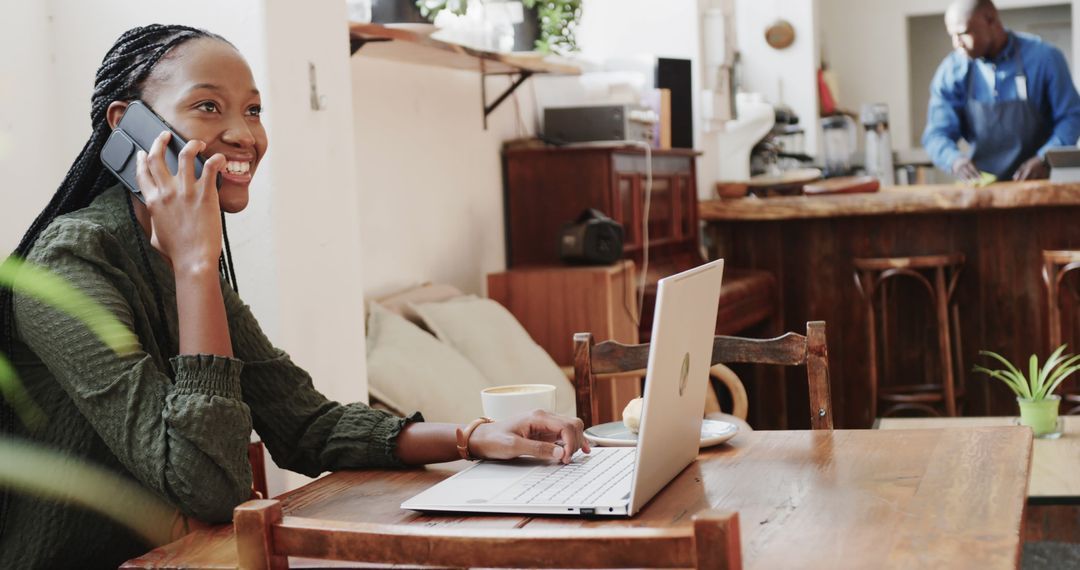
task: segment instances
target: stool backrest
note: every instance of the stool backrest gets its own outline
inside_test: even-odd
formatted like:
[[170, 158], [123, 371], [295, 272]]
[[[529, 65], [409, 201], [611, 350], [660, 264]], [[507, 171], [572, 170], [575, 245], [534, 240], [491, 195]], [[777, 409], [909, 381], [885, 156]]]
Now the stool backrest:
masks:
[[[807, 332], [805, 336], [792, 332], [773, 339], [755, 339], [720, 335], [715, 337], [711, 364], [752, 363], [792, 366], [805, 365], [807, 369], [810, 409], [810, 424], [813, 429], [833, 429], [825, 324], [823, 321], [807, 322]], [[574, 335], [575, 373], [574, 379], [578, 414], [587, 427], [592, 425], [598, 414], [597, 402], [592, 396], [597, 378], [643, 371], [647, 368], [649, 344], [627, 345], [611, 341], [594, 344], [591, 333], [578, 333]]]

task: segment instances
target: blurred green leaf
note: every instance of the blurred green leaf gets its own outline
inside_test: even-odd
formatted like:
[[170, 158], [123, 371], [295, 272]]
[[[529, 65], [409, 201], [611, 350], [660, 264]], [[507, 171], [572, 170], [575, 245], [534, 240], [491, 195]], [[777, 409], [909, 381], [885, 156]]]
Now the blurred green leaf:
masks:
[[153, 546], [165, 544], [171, 540], [172, 527], [178, 516], [177, 510], [137, 484], [114, 473], [76, 458], [8, 438], [0, 438], [0, 486], [43, 498], [80, 505], [102, 514], [137, 533]]
[[0, 395], [16, 413], [21, 421], [31, 430], [35, 430], [43, 426], [46, 421], [46, 416], [38, 406], [31, 399], [18, 379], [14, 366], [0, 352]]
[[11, 256], [0, 265], [0, 287], [11, 287], [15, 293], [33, 297], [80, 320], [108, 346], [121, 355], [130, 354], [138, 348], [138, 341], [134, 334], [117, 319], [114, 315], [60, 277], [44, 269]]

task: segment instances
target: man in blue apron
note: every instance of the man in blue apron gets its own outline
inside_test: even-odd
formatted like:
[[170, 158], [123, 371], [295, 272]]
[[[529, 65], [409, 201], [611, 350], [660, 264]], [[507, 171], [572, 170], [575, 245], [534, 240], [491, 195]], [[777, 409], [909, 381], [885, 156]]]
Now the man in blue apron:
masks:
[[[1046, 178], [1050, 172], [1043, 157], [1048, 147], [1075, 146], [1080, 135], [1080, 96], [1074, 86], [1067, 62], [1059, 50], [1034, 36], [1010, 31], [1004, 27], [991, 0], [957, 0], [950, 5], [944, 18], [955, 49], [940, 65], [932, 82], [927, 124], [922, 142], [936, 166], [962, 180], [977, 180], [983, 171], [1002, 179], [1020, 180]], [[956, 143], [963, 138], [970, 146], [970, 154], [963, 154]]]

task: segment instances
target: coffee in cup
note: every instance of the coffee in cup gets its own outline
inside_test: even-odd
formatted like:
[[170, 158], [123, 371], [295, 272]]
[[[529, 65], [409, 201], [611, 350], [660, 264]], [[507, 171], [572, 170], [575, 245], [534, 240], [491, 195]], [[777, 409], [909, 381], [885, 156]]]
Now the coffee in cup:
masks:
[[504, 420], [540, 409], [551, 412], [555, 410], [556, 398], [556, 386], [545, 384], [517, 384], [486, 388], [481, 391], [482, 406], [484, 415], [495, 420]]

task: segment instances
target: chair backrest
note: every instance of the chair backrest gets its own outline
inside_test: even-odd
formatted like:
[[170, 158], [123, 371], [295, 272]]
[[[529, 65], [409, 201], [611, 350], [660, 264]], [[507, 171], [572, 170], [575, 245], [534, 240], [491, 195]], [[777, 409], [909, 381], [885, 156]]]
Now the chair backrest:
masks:
[[264, 444], [260, 441], [249, 442], [248, 451], [248, 458], [252, 469], [253, 481], [253, 491], [258, 494], [258, 498], [269, 498], [265, 465]]
[[[755, 339], [726, 336], [715, 336], [711, 364], [726, 363], [755, 363], [793, 366], [806, 365], [809, 386], [810, 422], [812, 429], [833, 429], [825, 327], [824, 321], [807, 322], [806, 336], [791, 332], [772, 339]], [[591, 333], [577, 333], [574, 337], [576, 403], [579, 416], [586, 426], [591, 426], [598, 413], [597, 405], [592, 396], [597, 378], [646, 370], [649, 351], [649, 344], [627, 345], [611, 341], [594, 344]]]
[[740, 532], [737, 513], [704, 512], [694, 517], [692, 526], [676, 528], [620, 527], [569, 527], [565, 530], [449, 529], [418, 526], [354, 523], [295, 517], [284, 517], [278, 500], [252, 500], [241, 505], [234, 510], [234, 524], [240, 569], [288, 569], [288, 556], [382, 564], [395, 564], [445, 567], [544, 568], [687, 568], [741, 570]]

